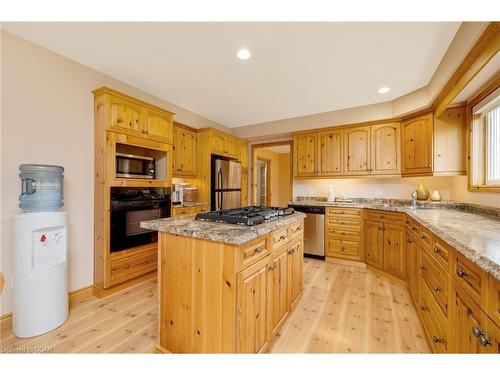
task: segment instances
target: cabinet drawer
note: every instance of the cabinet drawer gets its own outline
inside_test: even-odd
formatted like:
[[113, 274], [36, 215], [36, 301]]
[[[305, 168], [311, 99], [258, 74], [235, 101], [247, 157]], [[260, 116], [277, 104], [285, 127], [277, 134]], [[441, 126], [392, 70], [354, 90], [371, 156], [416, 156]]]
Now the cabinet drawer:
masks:
[[360, 243], [356, 242], [327, 238], [327, 249], [329, 254], [336, 255], [359, 256], [360, 252]]
[[453, 251], [446, 244], [439, 239], [435, 238], [434, 245], [433, 245], [431, 254], [435, 261], [436, 261], [444, 268], [446, 272], [449, 272], [450, 266], [449, 261], [450, 263], [450, 253]]
[[433, 239], [431, 233], [426, 229], [422, 227], [421, 226], [420, 231], [419, 239], [421, 243], [426, 249], [431, 250], [432, 246], [432, 243]]
[[301, 220], [294, 223], [290, 224], [289, 229], [289, 235], [290, 239], [295, 238], [298, 236], [300, 236], [303, 232], [304, 229], [303, 220]]
[[268, 248], [266, 239], [259, 238], [243, 246], [239, 247], [239, 263], [238, 272], [254, 264], [261, 259], [268, 255], [270, 252]]
[[432, 348], [435, 353], [448, 353], [448, 332], [443, 327], [442, 323], [440, 323], [439, 314], [442, 314], [436, 309], [439, 309], [434, 298], [425, 283], [421, 283], [419, 289], [419, 304], [418, 309], [424, 323], [424, 328], [428, 336]]
[[154, 250], [128, 256], [124, 256], [110, 261], [110, 267], [111, 271], [110, 274], [111, 286], [125, 281], [153, 271], [157, 269], [157, 251], [155, 248]]
[[333, 239], [339, 239], [356, 242], [360, 242], [361, 238], [360, 231], [352, 231], [341, 228], [332, 227], [328, 226], [330, 227], [327, 227], [326, 232], [327, 237], [331, 237]]
[[196, 206], [190, 207], [190, 210], [191, 214], [195, 214], [203, 212], [206, 212], [210, 211], [210, 207], [206, 205], [202, 205], [204, 206]]
[[271, 234], [272, 249], [275, 249], [281, 246], [286, 243], [289, 239], [289, 229], [290, 228], [286, 227], [281, 229], [273, 231]]
[[399, 225], [405, 225], [405, 218], [404, 220], [405, 215], [404, 213], [384, 211], [374, 210], [367, 209], [367, 219], [379, 222], [389, 223]]
[[179, 208], [173, 208], [172, 211], [172, 215], [173, 217], [178, 216], [187, 215], [191, 214], [191, 212], [189, 207], [183, 207]]
[[361, 209], [347, 208], [327, 208], [326, 212], [328, 217], [329, 216], [337, 218], [343, 217], [341, 218], [347, 218], [360, 219], [361, 217]]
[[443, 313], [447, 317], [448, 315], [448, 306], [449, 284], [449, 277], [445, 272], [444, 274], [440, 267], [434, 264], [434, 261], [426, 251], [423, 251], [422, 256], [422, 263], [421, 265], [422, 277], [436, 301], [439, 305]]
[[482, 270], [456, 251], [454, 251], [452, 256], [451, 267], [452, 276], [459, 286], [463, 288], [471, 297], [481, 305], [485, 306], [486, 299], [488, 278], [486, 273], [482, 271]]
[[343, 227], [360, 228], [361, 224], [361, 220], [359, 219], [336, 218], [333, 217], [328, 217], [327, 220], [327, 225], [337, 227]]

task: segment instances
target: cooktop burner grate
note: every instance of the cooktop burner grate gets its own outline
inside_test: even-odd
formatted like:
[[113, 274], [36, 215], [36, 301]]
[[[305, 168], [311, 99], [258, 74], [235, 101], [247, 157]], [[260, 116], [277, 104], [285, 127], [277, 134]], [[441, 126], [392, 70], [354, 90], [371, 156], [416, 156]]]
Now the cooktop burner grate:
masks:
[[294, 213], [293, 208], [279, 207], [251, 206], [246, 207], [200, 213], [196, 215], [195, 220], [200, 220], [233, 224], [250, 226], [264, 223], [264, 222], [277, 219]]

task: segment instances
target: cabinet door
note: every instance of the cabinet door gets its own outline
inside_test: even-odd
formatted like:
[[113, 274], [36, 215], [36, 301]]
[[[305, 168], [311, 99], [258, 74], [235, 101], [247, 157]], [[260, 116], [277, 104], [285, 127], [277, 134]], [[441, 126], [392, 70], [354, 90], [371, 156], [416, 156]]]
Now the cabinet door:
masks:
[[224, 137], [218, 134], [211, 134], [210, 139], [211, 147], [211, 151], [215, 153], [222, 154], [224, 154]]
[[450, 327], [450, 351], [456, 353], [497, 353], [499, 344], [498, 339], [498, 329], [493, 322], [489, 321], [487, 316], [475, 302], [453, 281], [451, 304]]
[[182, 128], [175, 126], [173, 128], [173, 175], [182, 175], [183, 156], [182, 151], [183, 147], [183, 143]]
[[371, 161], [370, 174], [386, 174], [400, 174], [400, 122], [394, 122], [394, 123], [371, 125]]
[[270, 323], [271, 325], [269, 331], [274, 335], [276, 329], [286, 315], [288, 311], [287, 284], [287, 266], [288, 248], [285, 244], [272, 255], [272, 260], [270, 268], [270, 272], [268, 272], [268, 282], [270, 290], [270, 300], [271, 304], [270, 311]]
[[173, 144], [173, 132], [172, 115], [158, 111], [146, 107], [145, 113], [145, 117], [142, 131], [145, 137], [149, 139], [165, 143]]
[[433, 115], [431, 113], [405, 121], [402, 125], [402, 174], [430, 174], [433, 170], [432, 158], [433, 136]]
[[242, 173], [242, 179], [241, 181], [242, 185], [241, 187], [242, 191], [241, 198], [241, 206], [243, 207], [248, 206], [248, 174], [246, 173]]
[[231, 156], [238, 157], [239, 157], [239, 145], [237, 140], [227, 136], [225, 137], [224, 138], [224, 153]]
[[404, 250], [405, 232], [404, 228], [396, 225], [384, 223], [383, 228], [384, 246], [383, 250], [384, 256], [384, 270], [390, 274], [402, 279], [405, 279], [406, 269], [406, 258]]
[[407, 269], [406, 276], [407, 278], [409, 291], [415, 303], [418, 301], [418, 290], [420, 262], [420, 258], [421, 254], [418, 245], [414, 240], [409, 229], [406, 232], [406, 250], [405, 250], [407, 258]]
[[298, 240], [290, 243], [287, 253], [287, 293], [288, 305], [292, 309], [294, 308], [303, 289], [303, 239], [301, 238]]
[[383, 257], [384, 237], [383, 224], [375, 221], [367, 220], [365, 223], [365, 243], [366, 263], [381, 269], [383, 268], [384, 261]]
[[362, 175], [369, 174], [370, 164], [370, 126], [363, 126], [365, 127], [348, 128], [344, 130], [344, 174], [349, 175]]
[[269, 294], [268, 279], [269, 256], [244, 270], [237, 275], [238, 291], [237, 341], [237, 353], [256, 353], [264, 349], [268, 341], [269, 334], [268, 329], [269, 309]]
[[248, 168], [248, 145], [246, 142], [242, 142], [240, 145], [240, 155], [239, 159], [241, 163], [241, 165], [243, 169]]
[[188, 130], [184, 130], [182, 133], [182, 143], [181, 141], [182, 149], [182, 164], [181, 166], [183, 175], [188, 175], [193, 176], [197, 173], [195, 172], [196, 150], [196, 134]]
[[317, 165], [317, 133], [310, 133], [308, 134], [304, 134], [296, 135], [294, 139], [294, 146], [295, 150], [294, 154], [295, 162], [295, 176], [312, 176], [316, 174], [318, 170]]
[[110, 129], [116, 132], [141, 137], [142, 135], [142, 107], [139, 105], [117, 97], [110, 96]]
[[319, 134], [320, 160], [319, 159], [320, 166], [319, 173], [325, 175], [342, 175], [342, 130], [331, 130], [333, 131], [323, 132]]
[[434, 118], [434, 174], [452, 175], [466, 174], [466, 114], [465, 107], [449, 108], [438, 118]]

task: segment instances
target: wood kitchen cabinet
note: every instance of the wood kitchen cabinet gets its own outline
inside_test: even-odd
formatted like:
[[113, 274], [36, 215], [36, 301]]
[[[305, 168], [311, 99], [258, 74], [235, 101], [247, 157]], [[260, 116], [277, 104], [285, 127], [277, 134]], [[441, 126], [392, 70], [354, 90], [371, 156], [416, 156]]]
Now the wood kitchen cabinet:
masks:
[[319, 140], [320, 155], [319, 162], [319, 171], [320, 175], [342, 175], [343, 172], [342, 167], [342, 129], [337, 130], [333, 130], [325, 132], [320, 132], [318, 136]]
[[345, 128], [343, 132], [344, 143], [343, 147], [344, 151], [344, 175], [365, 175], [370, 173], [370, 126], [362, 126], [360, 127]]
[[268, 326], [268, 321], [270, 312], [271, 300], [268, 273], [271, 266], [268, 256], [257, 263], [243, 271], [237, 275], [237, 286], [238, 290], [237, 303], [237, 308], [238, 314], [237, 319], [238, 339], [237, 344], [237, 353], [257, 353], [264, 349], [270, 334]]
[[241, 206], [243, 207], [248, 206], [248, 173], [242, 173], [241, 178], [241, 185], [242, 183], [241, 190]]
[[401, 144], [402, 158], [402, 165], [401, 169], [403, 175], [430, 175], [433, 171], [433, 113], [428, 113], [403, 121], [402, 126]]
[[246, 141], [242, 141], [240, 142], [240, 146], [239, 161], [241, 162], [242, 170], [244, 171], [248, 170], [248, 144]]
[[400, 174], [401, 170], [400, 161], [400, 143], [401, 145], [400, 130], [401, 125], [400, 122], [391, 122], [391, 123], [371, 125], [371, 157], [370, 174], [379, 175], [383, 175]]
[[269, 278], [268, 283], [270, 289], [269, 293], [270, 299], [270, 320], [269, 318], [270, 326], [269, 331], [274, 335], [281, 323], [287, 315], [289, 303], [288, 302], [287, 274], [288, 272], [287, 263], [289, 247], [285, 245], [280, 248], [271, 255], [271, 263], [269, 267], [268, 278]]
[[407, 259], [406, 260], [407, 265], [406, 270], [406, 279], [408, 284], [408, 288], [411, 296], [416, 304], [418, 300], [418, 295], [420, 264], [421, 250], [416, 240], [408, 228], [406, 231], [406, 250], [405, 250]]
[[455, 175], [466, 174], [466, 106], [462, 106], [446, 109], [441, 116], [434, 118], [434, 175]]
[[366, 263], [383, 270], [383, 263], [384, 265], [383, 256], [384, 239], [383, 230], [383, 224], [375, 221], [367, 220], [365, 223], [365, 243]]
[[313, 176], [318, 173], [318, 137], [317, 133], [308, 133], [304, 134], [298, 134], [294, 136], [294, 169], [296, 177], [302, 177]]
[[174, 142], [173, 147], [173, 164], [174, 162], [173, 173], [175, 177], [192, 177], [196, 175], [196, 170], [195, 166], [196, 160], [196, 133], [184, 126], [174, 122], [173, 135]]
[[107, 108], [104, 112], [100, 107], [101, 113], [106, 113], [104, 117], [98, 120], [106, 124], [106, 129], [114, 132], [147, 139], [158, 142], [172, 144], [173, 140], [173, 113], [141, 101], [111, 89], [104, 87], [93, 91], [95, 97], [103, 97], [99, 104]]
[[384, 243], [383, 248], [383, 255], [384, 271], [401, 279], [405, 279], [406, 271], [406, 255], [404, 250], [405, 232], [404, 228], [396, 225], [384, 223], [383, 226], [383, 239]]
[[450, 351], [454, 353], [499, 353], [500, 340], [498, 327], [488, 317], [474, 301], [460, 286], [453, 282], [451, 304], [450, 329]]
[[303, 252], [304, 250], [302, 233], [298, 239], [291, 241], [287, 251], [287, 296], [288, 304], [293, 311], [303, 291], [303, 259], [304, 257]]

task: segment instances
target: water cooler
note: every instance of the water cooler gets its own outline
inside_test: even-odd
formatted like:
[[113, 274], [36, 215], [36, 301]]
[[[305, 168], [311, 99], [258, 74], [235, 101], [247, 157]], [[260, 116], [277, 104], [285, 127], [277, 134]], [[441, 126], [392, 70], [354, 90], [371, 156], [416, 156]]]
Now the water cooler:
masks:
[[[46, 169], [54, 168], [57, 166], [42, 166], [24, 165], [20, 167], [22, 183], [22, 193], [20, 197], [20, 206], [24, 212], [15, 216], [14, 224], [13, 271], [13, 331], [16, 336], [22, 338], [36, 336], [52, 330], [64, 323], [68, 316], [68, 263], [67, 250], [68, 238], [67, 227], [68, 221], [66, 212], [58, 210], [62, 205], [62, 166], [58, 176], [45, 173]], [[38, 169], [33, 173], [34, 166]]]

